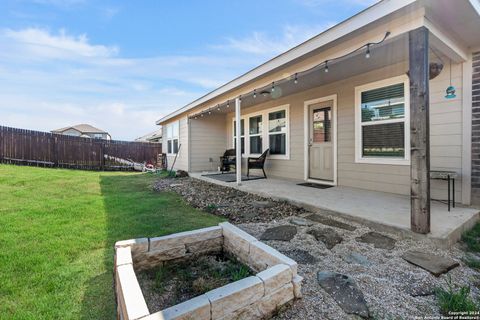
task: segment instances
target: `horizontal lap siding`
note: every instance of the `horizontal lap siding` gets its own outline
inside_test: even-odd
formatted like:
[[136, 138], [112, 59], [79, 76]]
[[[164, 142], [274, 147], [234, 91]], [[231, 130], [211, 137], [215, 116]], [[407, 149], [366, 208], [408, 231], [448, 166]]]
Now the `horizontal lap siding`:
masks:
[[179, 119], [178, 118], [173, 121], [169, 122], [163, 126], [163, 135], [164, 149], [166, 154], [168, 146], [167, 140], [166, 129], [167, 125], [175, 121], [179, 121], [179, 145], [181, 145], [180, 149], [177, 156], [177, 158], [175, 161], [175, 155], [171, 155], [167, 156], [167, 160], [168, 168], [171, 169], [174, 164], [173, 170], [180, 170], [189, 171], [188, 164], [189, 141], [188, 140], [188, 117], [184, 117]]
[[[300, 180], [304, 178], [304, 102], [310, 100], [327, 96], [337, 94], [337, 162], [338, 185], [407, 195], [410, 191], [410, 167], [389, 165], [355, 163], [355, 120], [354, 111], [355, 99], [354, 95], [355, 87], [369, 83], [405, 74], [408, 69], [407, 63], [403, 62], [367, 73], [285, 97], [242, 110], [243, 115], [257, 112], [263, 110], [289, 104], [290, 148], [290, 160], [267, 159], [266, 166], [267, 175]], [[457, 89], [457, 99], [448, 100], [444, 98], [446, 87], [449, 83], [449, 69], [447, 65], [438, 77], [430, 82], [430, 95], [431, 107], [430, 111], [431, 139], [431, 170], [452, 170], [461, 174], [462, 136], [461, 65], [453, 65], [452, 72], [452, 80]], [[233, 131], [232, 124], [234, 113], [232, 112], [226, 116], [224, 134], [228, 148], [232, 148]], [[432, 181], [432, 197], [436, 199], [446, 198], [446, 183], [442, 181]], [[192, 170], [194, 166], [194, 157], [201, 158], [200, 163], [213, 154], [200, 150], [192, 153]], [[461, 200], [461, 182], [459, 178], [456, 182], [456, 198]], [[203, 136], [196, 138], [192, 135], [192, 145], [194, 139], [201, 141]], [[202, 146], [208, 146], [210, 142], [202, 142]], [[480, 157], [479, 168], [480, 173]]]
[[472, 187], [472, 203], [480, 204], [480, 52], [478, 52], [473, 54], [472, 94], [472, 179], [471, 183]]
[[220, 156], [224, 153], [227, 148], [227, 137], [225, 133], [227, 124], [225, 115], [210, 115], [205, 117], [201, 117], [196, 120], [192, 118], [190, 126], [191, 155], [191, 172], [218, 170], [216, 168], [220, 165], [219, 160]]

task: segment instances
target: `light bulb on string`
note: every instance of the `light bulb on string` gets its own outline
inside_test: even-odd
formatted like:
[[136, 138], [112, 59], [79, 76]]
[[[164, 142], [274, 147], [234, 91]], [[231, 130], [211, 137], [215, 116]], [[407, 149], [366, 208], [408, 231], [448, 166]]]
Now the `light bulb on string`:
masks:
[[294, 83], [295, 84], [299, 83], [298, 82], [297, 72], [296, 74], [295, 72]]
[[370, 44], [367, 44], [367, 49], [365, 57], [367, 59], [369, 59], [371, 55], [370, 54]]
[[325, 67], [324, 72], [327, 73], [329, 72], [328, 61], [327, 59], [325, 62]]
[[272, 85], [271, 92], [274, 92], [275, 90], [275, 82], [272, 82]]
[[256, 89], [254, 89], [253, 98], [256, 98], [257, 96]]

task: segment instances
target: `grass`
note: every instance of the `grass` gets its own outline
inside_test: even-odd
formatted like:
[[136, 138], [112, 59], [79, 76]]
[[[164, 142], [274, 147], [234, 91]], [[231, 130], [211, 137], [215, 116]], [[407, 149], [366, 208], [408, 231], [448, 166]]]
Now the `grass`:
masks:
[[454, 312], [462, 312], [477, 311], [479, 310], [477, 305], [470, 297], [470, 288], [467, 286], [463, 286], [458, 289], [455, 289], [451, 279], [450, 276], [447, 280], [447, 289], [439, 288], [436, 291], [436, 295], [441, 312], [444, 316]]
[[467, 266], [471, 268], [480, 270], [480, 259], [476, 257], [480, 254], [480, 223], [477, 223], [472, 229], [466, 232], [462, 236], [462, 240], [466, 247], [466, 250], [470, 252], [466, 256], [463, 260]]
[[141, 174], [110, 172], [95, 172], [0, 165], [0, 319], [115, 319], [115, 303], [113, 289], [113, 244], [119, 240], [140, 237], [158, 236], [217, 224], [221, 220], [217, 217], [189, 207], [178, 195], [170, 193], [155, 193], [150, 187], [157, 177], [152, 174]]

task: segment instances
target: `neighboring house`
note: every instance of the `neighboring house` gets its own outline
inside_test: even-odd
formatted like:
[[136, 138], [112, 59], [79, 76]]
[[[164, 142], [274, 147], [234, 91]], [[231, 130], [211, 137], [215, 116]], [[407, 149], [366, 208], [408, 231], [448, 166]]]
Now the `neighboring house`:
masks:
[[[206, 171], [212, 168], [211, 160], [217, 161], [224, 151], [240, 143], [244, 171], [247, 156], [257, 156], [269, 147], [266, 169], [268, 176], [406, 195], [412, 194], [412, 211], [419, 215], [429, 210], [427, 199], [446, 197], [446, 183], [428, 179], [429, 170], [453, 170], [460, 176], [456, 180], [456, 199], [464, 204], [471, 204], [471, 196], [480, 185], [480, 123], [479, 73], [480, 69], [480, 4], [478, 0], [384, 0], [231, 81], [157, 121], [162, 126], [170, 163], [181, 145], [175, 168], [191, 172]], [[455, 86], [456, 96], [451, 93], [446, 99], [446, 87]], [[435, 77], [441, 63], [443, 70]], [[477, 79], [472, 89], [472, 75]], [[472, 131], [472, 109], [474, 118]], [[388, 37], [381, 42], [388, 31]], [[474, 146], [472, 155], [472, 134]]]
[[135, 141], [142, 142], [148, 142], [161, 143], [162, 141], [162, 135], [163, 131], [160, 127], [160, 129], [135, 139]]
[[109, 133], [105, 131], [92, 126], [88, 124], [80, 124], [72, 126], [66, 127], [50, 131], [53, 133], [81, 137], [99, 139], [111, 140], [111, 137]]

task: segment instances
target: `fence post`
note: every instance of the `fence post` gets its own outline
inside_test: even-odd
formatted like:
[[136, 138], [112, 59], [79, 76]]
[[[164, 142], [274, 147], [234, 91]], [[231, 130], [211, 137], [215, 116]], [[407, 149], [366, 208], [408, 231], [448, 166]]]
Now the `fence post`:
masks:
[[53, 136], [53, 157], [54, 167], [58, 167], [58, 141], [56, 136]]
[[102, 141], [101, 144], [101, 157], [100, 162], [101, 170], [103, 171], [105, 168], [105, 146], [106, 142]]

